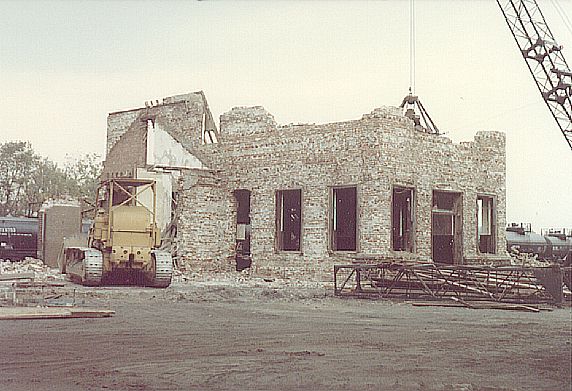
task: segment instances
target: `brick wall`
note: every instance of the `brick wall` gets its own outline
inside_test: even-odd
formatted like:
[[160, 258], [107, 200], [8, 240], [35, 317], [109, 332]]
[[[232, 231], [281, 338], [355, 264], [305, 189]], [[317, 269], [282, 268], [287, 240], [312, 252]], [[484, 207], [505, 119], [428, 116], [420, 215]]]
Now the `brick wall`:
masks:
[[180, 181], [178, 204], [177, 237], [179, 265], [186, 269], [197, 271], [227, 271], [234, 270], [234, 261], [231, 257], [234, 246], [233, 216], [236, 208], [231, 194], [226, 191], [218, 174], [213, 171], [197, 169], [192, 169], [185, 172]]
[[[277, 126], [272, 116], [261, 107], [247, 108], [236, 108], [221, 116], [221, 144], [200, 147], [209, 164], [221, 168], [226, 195], [237, 189], [251, 189], [252, 248], [253, 266], [258, 272], [282, 275], [300, 274], [313, 275], [319, 278], [331, 278], [332, 264], [354, 258], [401, 258], [427, 260], [431, 259], [431, 211], [433, 190], [455, 191], [462, 194], [463, 257], [465, 262], [486, 262], [504, 258], [506, 245], [504, 237], [505, 217], [505, 135], [497, 132], [478, 132], [473, 142], [454, 144], [446, 137], [427, 134], [414, 130], [412, 122], [401, 115], [399, 109], [388, 107], [377, 109], [358, 120], [320, 125], [297, 125]], [[340, 253], [329, 250], [328, 217], [329, 194], [332, 186], [356, 185], [358, 192], [359, 218], [359, 247], [356, 253]], [[278, 189], [302, 189], [303, 197], [302, 251], [295, 253], [278, 252], [275, 248], [275, 193]], [[413, 187], [416, 195], [415, 214], [416, 228], [414, 253], [391, 251], [391, 188], [395, 185]], [[476, 241], [476, 194], [494, 195], [497, 205], [497, 254], [492, 256], [478, 255]], [[221, 244], [230, 249], [234, 239], [226, 235], [230, 242]]]
[[115, 176], [134, 177], [136, 167], [145, 167], [146, 161], [147, 126], [145, 121], [141, 117], [143, 113], [139, 113], [129, 125], [129, 129], [123, 133], [107, 154], [102, 173], [103, 178]]
[[140, 115], [141, 109], [131, 110], [112, 113], [109, 114], [107, 120], [107, 145], [106, 152], [108, 155], [112, 148], [125, 132], [127, 132], [132, 124]]

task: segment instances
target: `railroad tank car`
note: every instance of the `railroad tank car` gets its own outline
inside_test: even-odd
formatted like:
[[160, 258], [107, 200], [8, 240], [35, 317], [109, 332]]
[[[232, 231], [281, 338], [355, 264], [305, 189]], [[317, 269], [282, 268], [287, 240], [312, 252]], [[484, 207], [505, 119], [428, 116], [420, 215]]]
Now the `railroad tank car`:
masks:
[[34, 218], [0, 217], [0, 259], [21, 260], [27, 257], [37, 258], [37, 246], [38, 220]]
[[515, 249], [522, 253], [536, 254], [540, 258], [544, 258], [548, 255], [549, 249], [549, 242], [541, 235], [533, 232], [527, 231], [519, 227], [518, 229], [513, 229], [513, 227], [507, 227], [506, 232], [507, 250]]
[[550, 243], [549, 248], [549, 252], [547, 255], [549, 258], [559, 260], [566, 258], [568, 254], [572, 251], [572, 237], [557, 233], [549, 233], [545, 235], [545, 239]]
[[550, 232], [544, 235], [538, 234], [531, 231], [529, 225], [528, 228], [521, 225], [513, 225], [506, 228], [506, 232], [507, 250], [516, 249], [522, 253], [536, 254], [539, 259], [552, 260], [563, 260], [571, 257], [572, 247], [572, 237], [560, 232]]

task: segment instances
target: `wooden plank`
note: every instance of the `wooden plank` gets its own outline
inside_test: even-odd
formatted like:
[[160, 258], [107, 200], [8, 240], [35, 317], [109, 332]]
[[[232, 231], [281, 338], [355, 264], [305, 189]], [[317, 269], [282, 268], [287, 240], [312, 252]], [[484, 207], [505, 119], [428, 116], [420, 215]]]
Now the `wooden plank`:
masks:
[[517, 304], [499, 303], [495, 305], [487, 305], [475, 307], [478, 308], [489, 309], [512, 310], [520, 311], [533, 312], [537, 313], [540, 312], [540, 309], [530, 306]]
[[473, 305], [457, 297], [450, 297], [452, 300], [463, 305], [468, 308], [478, 308]]
[[449, 302], [441, 302], [438, 301], [434, 302], [414, 302], [410, 303], [412, 306], [417, 307], [440, 307], [459, 308], [467, 308], [467, 307], [459, 303]]
[[71, 308], [67, 310], [71, 312], [71, 318], [97, 318], [110, 317], [116, 313], [112, 310], [102, 309], [80, 308]]
[[14, 285], [18, 288], [32, 288], [51, 287], [63, 287], [66, 285], [62, 282], [49, 282], [34, 281], [30, 282], [16, 282]]
[[35, 319], [50, 319], [73, 318], [98, 318], [109, 317], [113, 315], [116, 311], [103, 309], [81, 308], [42, 307], [0, 307], [0, 320], [12, 320]]
[[423, 307], [456, 307], [463, 308], [463, 307], [475, 309], [487, 309], [510, 310], [520, 311], [533, 312], [537, 313], [541, 311], [550, 311], [553, 309], [547, 308], [538, 308], [536, 307], [518, 304], [487, 302], [469, 303], [460, 299], [452, 298], [453, 299], [457, 299], [455, 303], [445, 302], [416, 302], [410, 303], [414, 306]]
[[0, 281], [6, 281], [22, 279], [34, 279], [35, 275], [33, 272], [29, 272], [25, 273], [23, 272], [21, 273], [8, 273], [0, 274]]
[[0, 320], [34, 319], [50, 319], [70, 317], [72, 313], [66, 309], [36, 308], [38, 307], [2, 307], [0, 310]]

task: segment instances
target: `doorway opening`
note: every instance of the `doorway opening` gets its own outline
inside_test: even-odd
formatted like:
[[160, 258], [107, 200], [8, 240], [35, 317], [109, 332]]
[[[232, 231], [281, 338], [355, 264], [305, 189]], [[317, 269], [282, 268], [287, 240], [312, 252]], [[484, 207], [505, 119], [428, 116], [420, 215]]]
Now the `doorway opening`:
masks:
[[236, 270], [241, 271], [251, 266], [251, 249], [250, 245], [251, 231], [250, 208], [250, 201], [251, 191], [242, 189], [233, 191], [237, 203], [236, 234], [235, 254], [236, 264]]
[[433, 191], [432, 214], [432, 260], [437, 263], [454, 264], [462, 264], [462, 197], [461, 193], [438, 191]]

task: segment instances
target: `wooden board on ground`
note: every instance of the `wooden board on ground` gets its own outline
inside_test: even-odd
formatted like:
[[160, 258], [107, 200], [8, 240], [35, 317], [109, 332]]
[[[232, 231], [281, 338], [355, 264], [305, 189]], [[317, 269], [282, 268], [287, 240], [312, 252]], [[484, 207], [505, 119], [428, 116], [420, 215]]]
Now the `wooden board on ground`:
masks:
[[30, 279], [34, 279], [35, 275], [33, 272], [24, 272], [20, 273], [8, 273], [0, 274], [0, 281], [9, 281], [13, 280]]
[[34, 319], [50, 319], [73, 318], [97, 318], [110, 317], [116, 312], [112, 310], [85, 308], [63, 308], [41, 307], [0, 307], [0, 320], [11, 320]]
[[427, 307], [455, 307], [477, 309], [487, 309], [510, 310], [530, 312], [550, 311], [554, 310], [549, 307], [540, 307], [528, 305], [509, 303], [482, 301], [473, 301], [469, 303], [463, 300], [458, 300], [458, 299], [453, 302], [444, 302], [440, 301], [428, 302], [412, 302], [412, 306]]
[[52, 287], [63, 287], [66, 285], [62, 282], [40, 281], [32, 281], [30, 282], [16, 282], [15, 281], [14, 286], [18, 288], [33, 288]]

